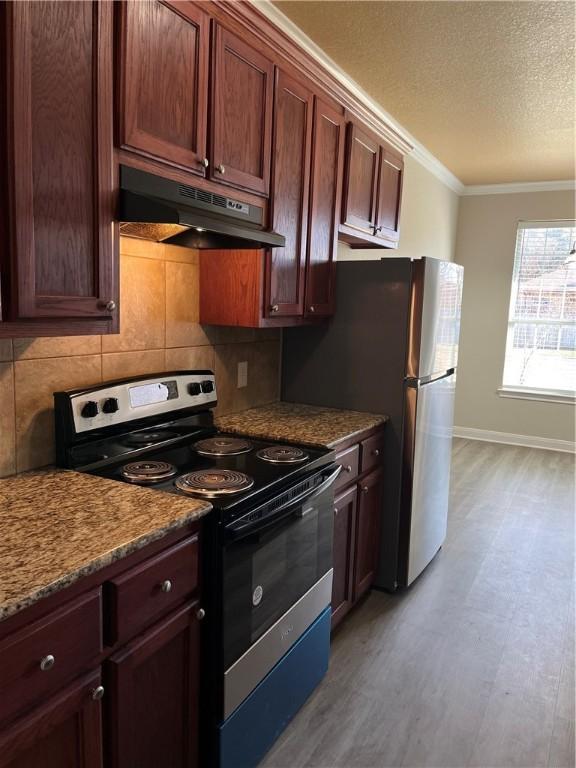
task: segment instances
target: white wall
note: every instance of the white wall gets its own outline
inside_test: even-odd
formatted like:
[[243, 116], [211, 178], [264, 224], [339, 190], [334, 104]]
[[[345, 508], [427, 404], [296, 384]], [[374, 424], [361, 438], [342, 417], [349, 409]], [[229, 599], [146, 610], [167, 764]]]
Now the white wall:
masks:
[[371, 259], [379, 259], [386, 255], [408, 257], [430, 256], [445, 260], [454, 260], [459, 199], [458, 195], [409, 155], [405, 161], [401, 215], [399, 248], [395, 250], [371, 249], [352, 249], [343, 243], [339, 243], [337, 256], [338, 260]]
[[575, 408], [569, 404], [502, 398], [497, 393], [502, 377], [517, 225], [519, 220], [572, 219], [575, 212], [575, 194], [568, 191], [552, 191], [463, 197], [460, 203], [455, 260], [465, 267], [462, 322], [455, 420], [456, 426], [558, 440], [575, 441]]

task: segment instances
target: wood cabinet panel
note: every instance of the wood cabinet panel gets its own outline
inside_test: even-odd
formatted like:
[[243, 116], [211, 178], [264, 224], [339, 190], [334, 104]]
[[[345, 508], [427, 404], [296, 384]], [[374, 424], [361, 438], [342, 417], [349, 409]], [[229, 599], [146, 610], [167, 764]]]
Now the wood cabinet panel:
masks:
[[346, 171], [343, 194], [343, 213], [342, 220], [344, 224], [369, 234], [374, 234], [376, 223], [378, 180], [380, 157], [380, 147], [376, 139], [364, 132], [354, 123], [349, 123], [347, 131], [346, 162]]
[[264, 195], [269, 193], [272, 123], [274, 66], [270, 60], [239, 38], [216, 23], [214, 29], [212, 68], [212, 143], [209, 176], [216, 181], [249, 190]]
[[0, 768], [102, 768], [103, 752], [101, 720], [101, 701], [93, 698], [93, 692], [100, 684], [100, 673], [96, 672], [79, 680], [58, 695], [44, 702], [28, 716], [18, 721], [0, 735]]
[[116, 243], [113, 222], [112, 109], [112, 5], [108, 3], [43, 1], [38, 3], [8, 3], [4, 15], [9, 79], [7, 85], [7, 171], [4, 190], [8, 220], [8, 254], [3, 267], [3, 319], [54, 318], [106, 318], [116, 313], [117, 283]]
[[175, 165], [199, 175], [205, 175], [207, 125], [209, 34], [209, 17], [195, 4], [188, 2], [160, 2], [156, 0], [130, 0], [119, 4], [120, 20], [120, 142], [121, 146]]
[[133, 636], [193, 593], [198, 585], [198, 537], [193, 537], [177, 544], [153, 558], [106, 582], [107, 593], [111, 599], [110, 612], [110, 626], [111, 642], [121, 642]]
[[378, 210], [376, 236], [394, 243], [399, 240], [399, 222], [403, 175], [403, 161], [401, 156], [389, 149], [382, 147], [381, 153], [380, 172], [378, 194]]
[[382, 462], [384, 453], [384, 434], [378, 433], [361, 442], [361, 472], [365, 473], [371, 470], [382, 466]]
[[106, 685], [110, 691], [109, 715], [108, 722], [111, 739], [110, 750], [110, 768], [157, 768], [164, 765], [173, 768], [192, 768], [198, 765], [198, 703], [199, 635], [196, 602], [178, 611], [110, 658], [106, 664]]
[[357, 490], [354, 485], [343, 493], [337, 496], [334, 503], [333, 571], [332, 600], [332, 628], [338, 625], [352, 606], [354, 597], [354, 588], [353, 573], [356, 529]]
[[362, 594], [368, 590], [373, 582], [378, 563], [380, 537], [380, 522], [382, 513], [383, 495], [383, 473], [379, 468], [360, 481], [358, 485], [358, 503], [355, 550], [354, 583], [354, 600], [358, 599]]
[[6, 721], [15, 714], [55, 693], [60, 688], [78, 675], [86, 672], [96, 663], [102, 650], [102, 617], [101, 590], [97, 589], [69, 603], [49, 615], [10, 635], [0, 643], [0, 679], [2, 683], [2, 694], [0, 698], [0, 721]]
[[343, 153], [344, 145], [344, 118], [341, 112], [319, 99], [315, 98], [310, 209], [305, 296], [305, 314], [314, 317], [331, 315], [334, 310], [334, 258], [337, 245], [338, 221], [341, 199]]
[[359, 473], [360, 453], [360, 446], [356, 444], [337, 454], [335, 460], [342, 468], [335, 482], [334, 488], [337, 490], [355, 481]]
[[313, 97], [310, 91], [281, 71], [277, 71], [275, 94], [271, 208], [272, 229], [287, 238], [285, 247], [272, 249], [267, 253], [266, 298], [265, 314], [271, 317], [303, 315], [304, 285], [308, 215], [308, 206], [313, 106]]

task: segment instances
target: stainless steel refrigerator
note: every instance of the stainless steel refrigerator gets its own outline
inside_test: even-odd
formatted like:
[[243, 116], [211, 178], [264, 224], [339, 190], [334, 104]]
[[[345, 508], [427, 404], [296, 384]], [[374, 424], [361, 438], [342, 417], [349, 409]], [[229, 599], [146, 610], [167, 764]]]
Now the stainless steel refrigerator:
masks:
[[387, 258], [377, 261], [339, 261], [336, 268], [336, 313], [331, 323], [285, 329], [283, 347], [282, 398], [289, 401], [388, 414], [384, 463], [385, 481], [377, 587], [390, 590], [411, 584], [435, 556], [446, 535], [463, 268], [455, 264], [428, 258], [415, 259]]

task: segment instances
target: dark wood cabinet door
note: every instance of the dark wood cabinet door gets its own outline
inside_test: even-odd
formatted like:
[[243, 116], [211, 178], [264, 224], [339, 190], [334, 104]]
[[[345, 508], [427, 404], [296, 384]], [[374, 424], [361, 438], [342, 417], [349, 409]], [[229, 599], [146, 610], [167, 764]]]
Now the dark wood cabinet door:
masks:
[[207, 124], [209, 33], [209, 18], [197, 5], [190, 2], [160, 2], [156, 0], [129, 0], [119, 4], [120, 20], [120, 143], [123, 147], [205, 176]]
[[286, 237], [286, 247], [270, 249], [267, 256], [265, 315], [270, 317], [299, 316], [303, 315], [304, 299], [304, 283], [307, 236], [309, 187], [313, 108], [313, 97], [310, 91], [281, 71], [277, 71], [275, 94], [271, 204], [272, 212], [272, 229]]
[[7, 211], [8, 245], [3, 284], [3, 319], [54, 318], [103, 318], [115, 316], [117, 295], [117, 256], [113, 221], [112, 50], [112, 3], [44, 0], [37, 2], [6, 3], [5, 15], [8, 70], [7, 107], [7, 166], [1, 207]]
[[332, 629], [341, 621], [352, 606], [354, 597], [353, 571], [356, 527], [357, 487], [353, 487], [336, 497], [334, 504], [333, 572], [332, 599]]
[[403, 160], [400, 154], [382, 146], [378, 190], [378, 211], [375, 235], [379, 238], [384, 239], [392, 243], [397, 243], [399, 238], [399, 223], [403, 175]]
[[209, 170], [210, 179], [264, 195], [269, 194], [271, 149], [274, 65], [266, 57], [239, 38], [216, 23], [214, 29], [212, 68], [211, 160]]
[[101, 701], [94, 697], [94, 692], [100, 684], [100, 672], [81, 679], [5, 730], [0, 737], [0, 768], [102, 768], [103, 751], [102, 746]]
[[377, 469], [358, 483], [358, 501], [355, 552], [354, 583], [354, 600], [358, 599], [362, 594], [368, 590], [373, 582], [378, 563], [380, 526], [383, 501], [383, 473], [381, 469]]
[[197, 602], [184, 607], [129, 644], [106, 662], [105, 684], [110, 691], [107, 722], [110, 739], [110, 768], [192, 768], [198, 765], [198, 697], [199, 637], [197, 612]]
[[377, 141], [353, 123], [349, 123], [347, 131], [346, 160], [346, 169], [343, 194], [342, 223], [356, 229], [361, 233], [374, 234], [376, 223], [378, 178], [380, 159], [380, 147]]
[[310, 205], [305, 297], [305, 315], [312, 317], [332, 315], [334, 309], [334, 259], [337, 246], [338, 222], [340, 213], [344, 140], [344, 118], [342, 113], [316, 97], [315, 101], [312, 152], [312, 170], [310, 192]]

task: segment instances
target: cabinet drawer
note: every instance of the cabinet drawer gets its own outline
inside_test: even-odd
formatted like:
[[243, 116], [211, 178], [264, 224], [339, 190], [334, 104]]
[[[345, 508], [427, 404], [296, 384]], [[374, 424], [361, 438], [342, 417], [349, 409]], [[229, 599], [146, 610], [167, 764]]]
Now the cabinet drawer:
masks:
[[157, 619], [192, 593], [198, 586], [198, 536], [189, 538], [106, 583], [107, 594], [111, 602], [110, 608], [109, 643], [126, 640]]
[[359, 468], [360, 446], [356, 444], [336, 455], [335, 461], [343, 467], [335, 483], [335, 491], [343, 487], [355, 480], [359, 473]]
[[379, 433], [361, 442], [361, 471], [362, 473], [382, 465], [382, 459], [384, 451], [384, 433]]
[[99, 588], [69, 603], [56, 611], [8, 637], [0, 645], [0, 721], [4, 721], [26, 707], [56, 693], [61, 687], [80, 674], [90, 670], [102, 652], [102, 611], [101, 590]]

